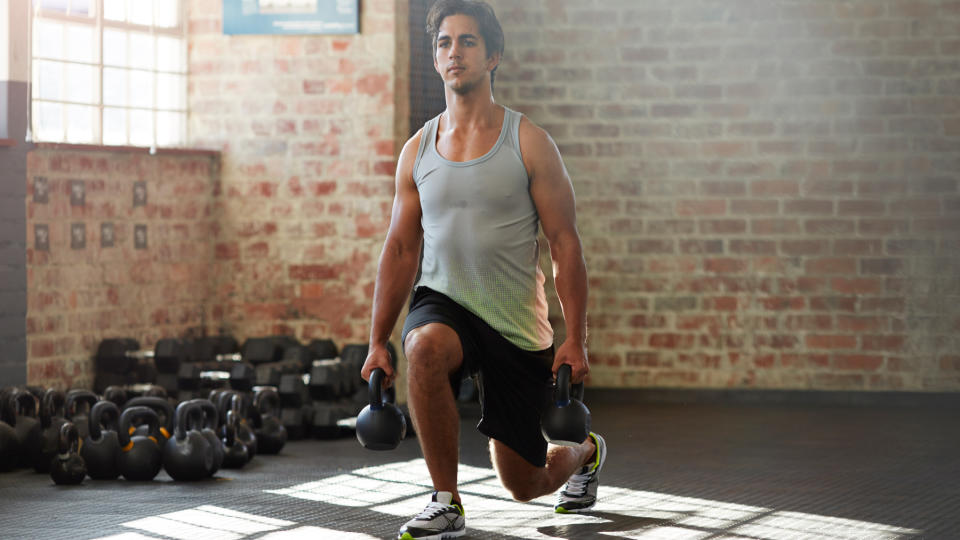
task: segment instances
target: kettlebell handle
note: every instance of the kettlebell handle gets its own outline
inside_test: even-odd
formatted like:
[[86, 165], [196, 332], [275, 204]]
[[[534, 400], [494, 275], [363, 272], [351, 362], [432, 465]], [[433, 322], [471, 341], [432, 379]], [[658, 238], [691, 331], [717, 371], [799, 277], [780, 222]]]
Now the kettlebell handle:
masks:
[[375, 368], [370, 375], [368, 390], [369, 398], [369, 407], [374, 411], [383, 409], [382, 390], [382, 383], [385, 376], [385, 371], [381, 368]]
[[557, 407], [564, 407], [570, 404], [570, 383], [572, 368], [569, 364], [562, 364], [558, 369], [556, 377], [556, 392], [555, 399]]

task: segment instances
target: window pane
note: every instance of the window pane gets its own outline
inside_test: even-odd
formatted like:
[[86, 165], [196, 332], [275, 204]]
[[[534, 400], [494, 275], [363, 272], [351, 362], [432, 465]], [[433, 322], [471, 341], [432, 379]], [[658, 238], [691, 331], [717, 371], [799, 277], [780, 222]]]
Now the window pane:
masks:
[[96, 66], [92, 66], [76, 64], [66, 64], [66, 77], [68, 82], [66, 100], [70, 101], [94, 104], [98, 101], [95, 83], [95, 79], [97, 71]]
[[185, 73], [185, 60], [183, 52], [183, 40], [160, 35], [157, 40], [157, 70], [170, 71], [181, 73]]
[[184, 135], [185, 114], [181, 113], [165, 112], [157, 112], [157, 146], [182, 146], [185, 138]]
[[103, 71], [103, 101], [104, 105], [111, 105], [124, 106], [129, 105], [128, 98], [128, 70], [105, 67]]
[[179, 4], [178, 0], [159, 0], [156, 4], [156, 13], [155, 26], [162, 27], [171, 28], [178, 26], [178, 14]]
[[155, 77], [153, 72], [129, 70], [130, 84], [130, 105], [137, 107], [154, 107]]
[[90, 9], [89, 0], [72, 0], [71, 5], [71, 14], [80, 15], [86, 15], [91, 14]]
[[62, 105], [53, 103], [39, 102], [35, 108], [37, 132], [38, 139], [46, 141], [63, 141], [63, 110]]
[[105, 28], [103, 32], [103, 59], [104, 65], [123, 66], [127, 66], [127, 33], [123, 31]]
[[46, 10], [62, 12], [65, 13], [67, 9], [68, 0], [42, 0], [42, 8]]
[[139, 146], [151, 146], [154, 144], [153, 137], [153, 112], [142, 110], [130, 110], [130, 143]]
[[59, 23], [47, 20], [37, 19], [37, 23], [34, 30], [34, 56], [63, 59], [63, 25]]
[[62, 100], [62, 94], [61, 94], [63, 79], [63, 63], [43, 60], [37, 60], [37, 69], [39, 73], [38, 90], [39, 97], [42, 99], [55, 100]]
[[150, 25], [153, 23], [153, 0], [127, 0], [128, 21], [135, 24]]
[[93, 62], [96, 56], [96, 43], [94, 40], [94, 28], [90, 26], [67, 25], [66, 55], [67, 59], [76, 61], [87, 62]]
[[126, 20], [125, 13], [125, 0], [104, 0], [104, 18], [109, 20], [122, 21]]
[[39, 82], [40, 78], [40, 61], [34, 61], [32, 68], [31, 97], [34, 99], [38, 99], [40, 86]]
[[128, 145], [126, 132], [127, 112], [125, 109], [113, 108], [104, 108], [103, 115], [103, 144], [108, 145]]
[[181, 75], [167, 74], [161, 73], [157, 75], [157, 108], [181, 110], [185, 109], [185, 78]]
[[89, 143], [94, 142], [94, 116], [95, 107], [76, 105], [67, 105], [67, 129], [66, 138], [68, 142], [81, 143]]
[[149, 34], [133, 32], [129, 33], [130, 47], [130, 52], [129, 63], [130, 67], [134, 67], [146, 69], [153, 69], [155, 65], [154, 60], [155, 55], [154, 46], [154, 38]]

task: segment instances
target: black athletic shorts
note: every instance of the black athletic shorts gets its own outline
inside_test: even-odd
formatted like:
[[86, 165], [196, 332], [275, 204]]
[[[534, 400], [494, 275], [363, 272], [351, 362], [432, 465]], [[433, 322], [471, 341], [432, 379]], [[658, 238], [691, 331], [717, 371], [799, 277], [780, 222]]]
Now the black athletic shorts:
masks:
[[463, 353], [463, 362], [459, 371], [449, 378], [455, 397], [459, 390], [463, 376], [475, 376], [478, 385], [481, 405], [481, 419], [476, 428], [485, 435], [502, 442], [533, 465], [539, 467], [545, 466], [547, 445], [540, 430], [540, 414], [552, 401], [553, 384], [552, 365], [554, 357], [553, 347], [539, 351], [527, 351], [514, 345], [480, 318], [442, 293], [420, 286], [414, 293], [402, 333], [403, 341], [411, 330], [429, 323], [442, 323], [453, 329], [459, 336]]

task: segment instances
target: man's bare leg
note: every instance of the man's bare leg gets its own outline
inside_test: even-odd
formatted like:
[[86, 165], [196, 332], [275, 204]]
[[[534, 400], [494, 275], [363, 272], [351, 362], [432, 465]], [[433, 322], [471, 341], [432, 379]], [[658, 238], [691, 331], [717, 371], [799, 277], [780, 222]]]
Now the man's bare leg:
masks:
[[586, 441], [577, 446], [572, 447], [551, 445], [548, 447], [546, 467], [536, 467], [501, 442], [490, 438], [490, 448], [491, 460], [501, 482], [515, 500], [525, 502], [555, 492], [568, 481], [571, 475], [589, 462], [596, 449], [592, 438], [588, 437]]
[[408, 362], [408, 403], [419, 443], [436, 491], [447, 491], [453, 493], [455, 502], [460, 500], [457, 484], [457, 476], [459, 460], [459, 416], [449, 379], [450, 374], [456, 371], [462, 363], [462, 350], [459, 337], [453, 329], [440, 323], [430, 323], [412, 330], [407, 334], [404, 351]]

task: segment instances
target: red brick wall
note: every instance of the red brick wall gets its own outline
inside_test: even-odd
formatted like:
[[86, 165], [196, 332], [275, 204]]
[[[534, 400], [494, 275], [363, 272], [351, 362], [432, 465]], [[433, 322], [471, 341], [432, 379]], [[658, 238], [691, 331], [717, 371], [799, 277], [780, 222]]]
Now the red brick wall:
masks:
[[[218, 164], [211, 155], [149, 156], [144, 153], [41, 149], [29, 153], [27, 167], [27, 383], [62, 388], [93, 387], [93, 356], [102, 338], [133, 337], [149, 349], [162, 337], [181, 337], [206, 325], [211, 333], [218, 328], [205, 311], [211, 295], [211, 266], [218, 227], [212, 216]], [[71, 201], [71, 183], [79, 181], [86, 188], [81, 206]], [[113, 224], [114, 246], [102, 247], [101, 224]], [[37, 226], [49, 230], [49, 249], [43, 250], [34, 240]], [[146, 249], [137, 249], [133, 240], [137, 225], [146, 225]], [[145, 182], [146, 205], [134, 205], [134, 183]], [[71, 241], [71, 228], [78, 223], [84, 226], [83, 249]], [[34, 178], [44, 178], [48, 189], [45, 203], [34, 188]]]
[[331, 338], [340, 343], [367, 340], [377, 260], [389, 220], [397, 146], [398, 119], [405, 114], [405, 107], [398, 107], [395, 93], [398, 5], [390, 0], [362, 1], [361, 34], [337, 36], [226, 36], [221, 34], [222, 12], [220, 0], [191, 1], [189, 13], [190, 129], [192, 144], [223, 151], [222, 192], [214, 212], [220, 231], [214, 247], [215, 283], [213, 313], [237, 337], [284, 332], [304, 339]]
[[554, 136], [574, 181], [591, 285], [590, 342], [594, 385], [606, 386], [893, 390], [959, 390], [960, 382], [960, 118], [960, 2], [949, 0], [759, 1], [633, 1], [534, 0], [522, 3], [494, 0], [506, 33], [506, 56], [497, 76], [497, 100], [526, 113]]

